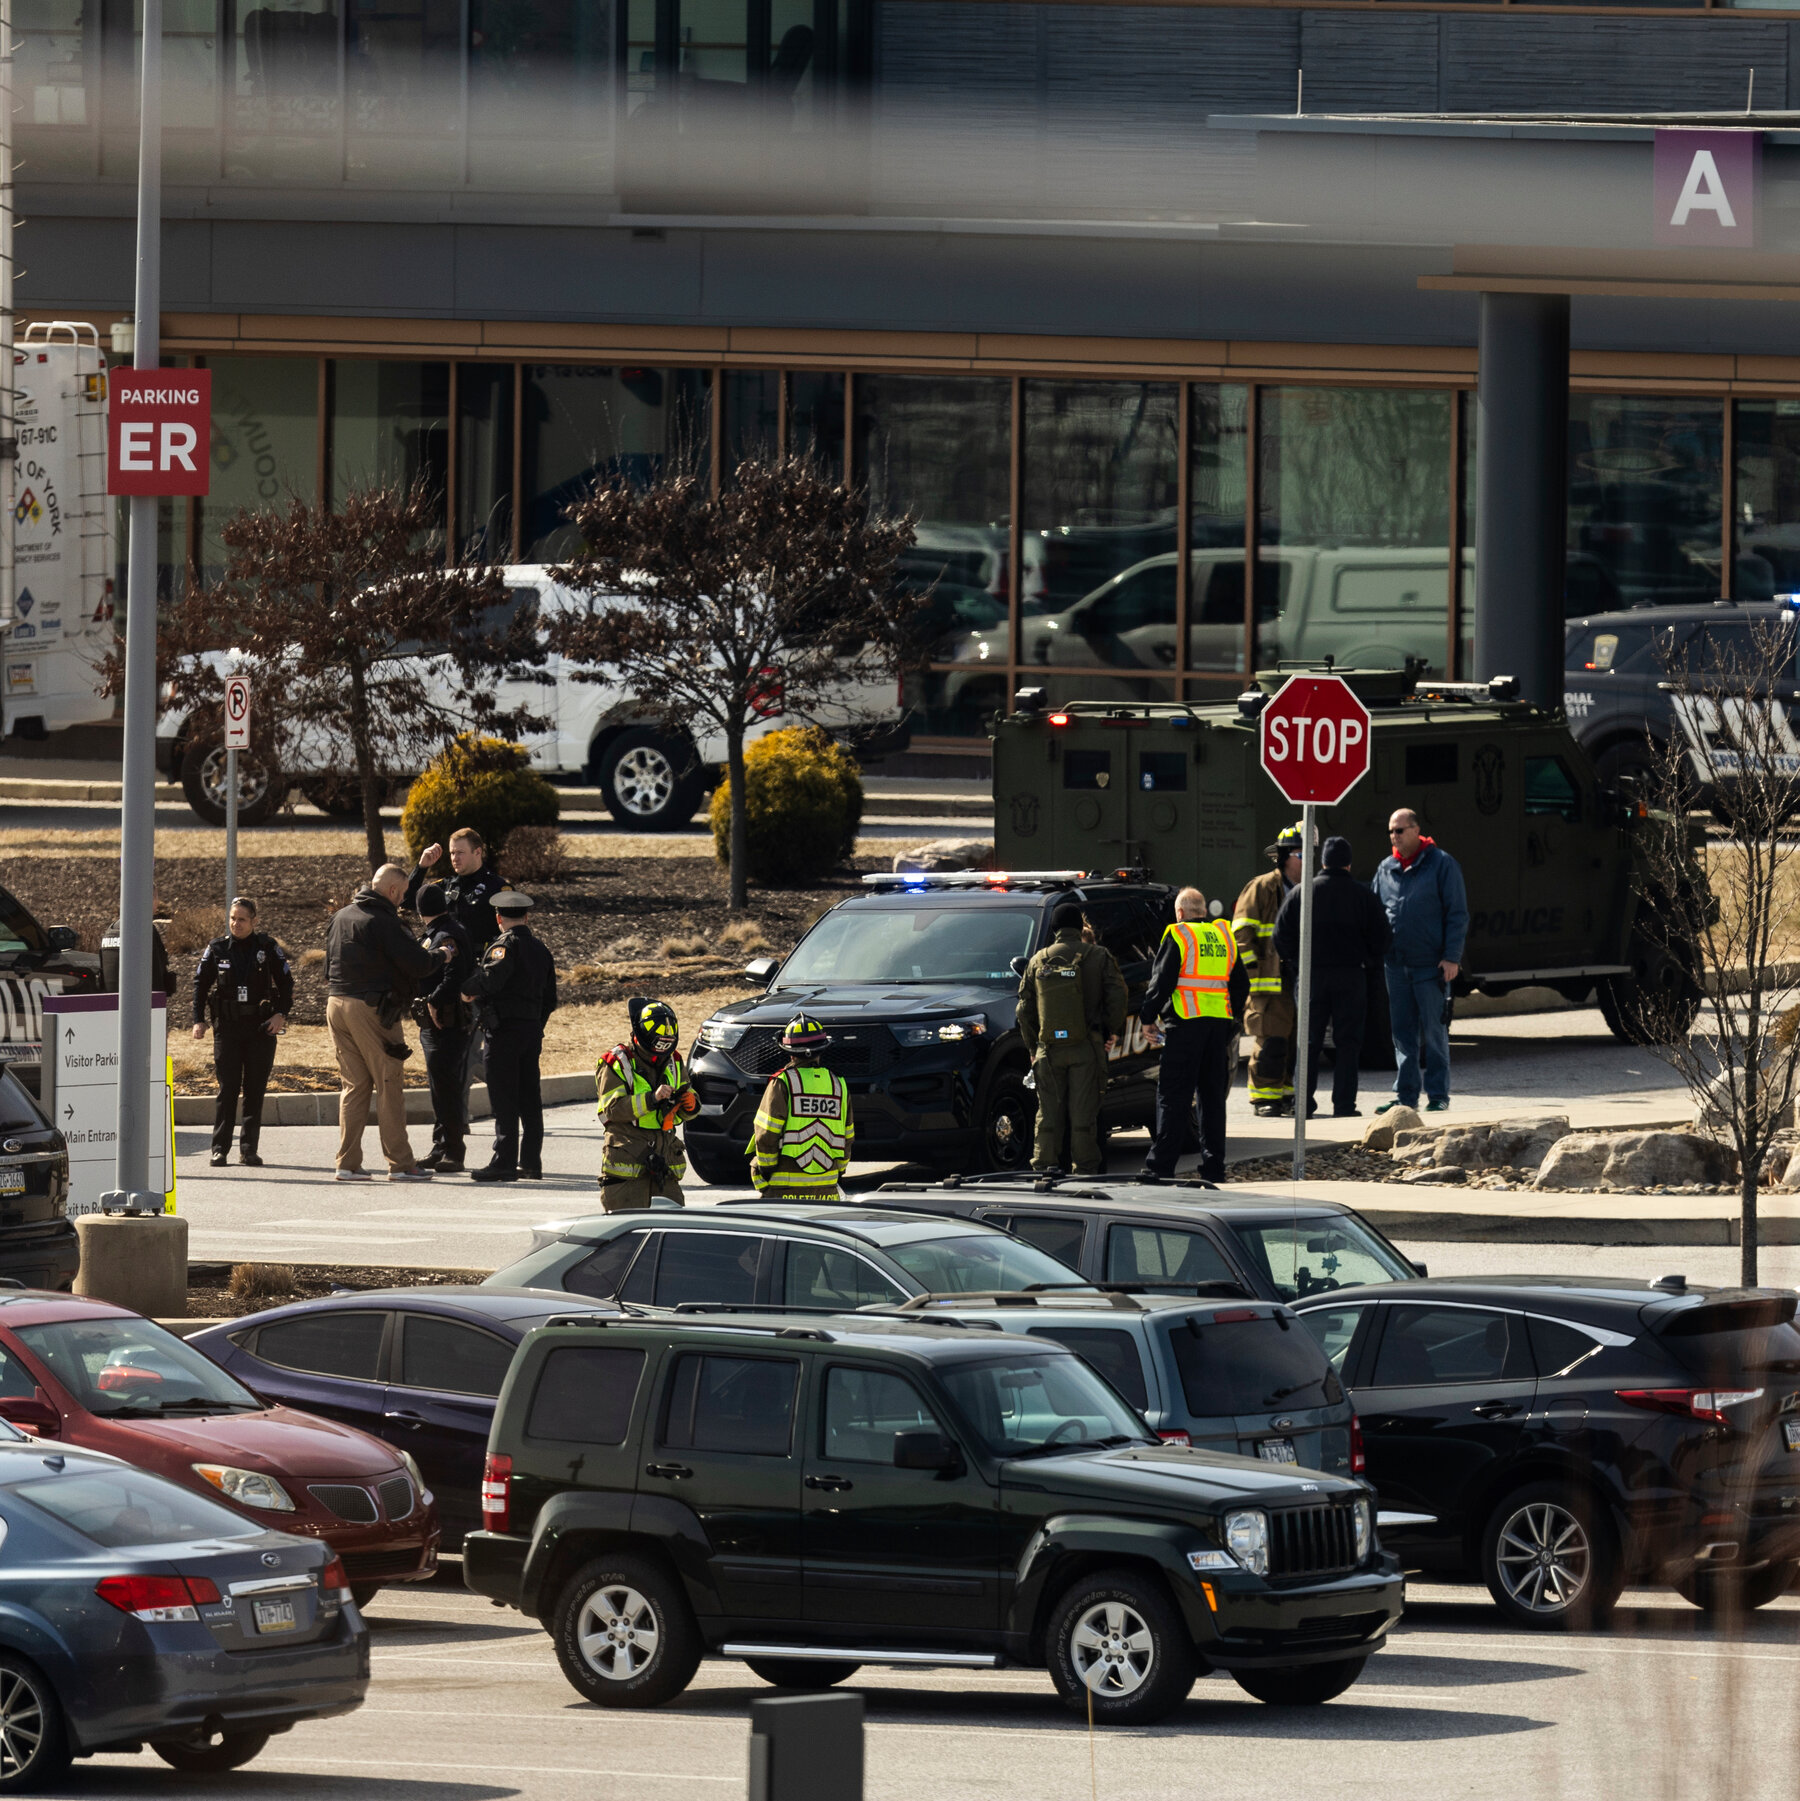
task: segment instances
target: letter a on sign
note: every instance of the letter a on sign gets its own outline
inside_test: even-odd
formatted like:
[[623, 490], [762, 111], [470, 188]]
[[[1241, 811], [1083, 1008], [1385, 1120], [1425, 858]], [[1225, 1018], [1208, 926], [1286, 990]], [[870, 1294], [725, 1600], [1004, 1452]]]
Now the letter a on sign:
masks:
[[1653, 238], [1660, 245], [1755, 247], [1761, 138], [1758, 132], [1733, 130], [1689, 130], [1676, 128], [1656, 131], [1653, 162]]

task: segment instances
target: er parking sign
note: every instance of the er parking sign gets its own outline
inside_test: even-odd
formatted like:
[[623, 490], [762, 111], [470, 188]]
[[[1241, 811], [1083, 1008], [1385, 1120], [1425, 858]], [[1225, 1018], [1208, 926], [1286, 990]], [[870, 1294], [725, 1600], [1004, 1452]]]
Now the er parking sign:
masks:
[[107, 441], [107, 492], [118, 496], [202, 496], [210, 490], [210, 371], [201, 369], [118, 369], [111, 373]]

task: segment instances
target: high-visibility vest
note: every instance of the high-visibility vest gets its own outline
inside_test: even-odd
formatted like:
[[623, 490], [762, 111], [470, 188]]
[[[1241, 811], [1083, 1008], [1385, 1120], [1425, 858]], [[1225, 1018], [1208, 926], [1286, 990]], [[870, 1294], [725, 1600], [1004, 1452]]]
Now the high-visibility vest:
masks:
[[[834, 1193], [849, 1159], [854, 1130], [848, 1086], [840, 1076], [820, 1065], [791, 1065], [772, 1078], [755, 1121], [753, 1180], [759, 1190], [772, 1186], [788, 1193]], [[785, 1119], [770, 1111], [777, 1093], [785, 1095]]]
[[[629, 1087], [635, 1131], [657, 1135], [670, 1174], [678, 1176], [685, 1171], [685, 1157], [679, 1132], [664, 1129], [670, 1106], [653, 1098], [655, 1087], [664, 1083], [678, 1091], [688, 1081], [680, 1056], [671, 1054], [654, 1083], [640, 1069], [628, 1046], [621, 1045], [602, 1056], [596, 1070], [599, 1111], [603, 1112], [621, 1088]], [[648, 1147], [642, 1140], [635, 1143], [610, 1128], [602, 1137], [602, 1177], [612, 1180], [632, 1180], [646, 1174]]]
[[1171, 1002], [1178, 1019], [1230, 1018], [1229, 980], [1239, 958], [1233, 934], [1217, 921], [1178, 921], [1165, 927], [1165, 940], [1173, 938], [1181, 948], [1181, 970]]

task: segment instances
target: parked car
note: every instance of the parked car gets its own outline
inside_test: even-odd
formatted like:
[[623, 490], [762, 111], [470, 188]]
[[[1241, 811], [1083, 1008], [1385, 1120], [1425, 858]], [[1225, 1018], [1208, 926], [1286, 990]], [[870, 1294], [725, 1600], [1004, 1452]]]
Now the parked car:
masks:
[[299, 1302], [209, 1327], [186, 1341], [265, 1399], [341, 1422], [380, 1438], [413, 1460], [437, 1501], [445, 1550], [456, 1550], [464, 1533], [479, 1524], [481, 1472], [495, 1403], [518, 1342], [543, 1319], [571, 1311], [568, 1297], [540, 1290], [445, 1286], [366, 1291]]
[[195, 1774], [228, 1771], [252, 1760], [272, 1736], [301, 1722], [349, 1712], [363, 1703], [370, 1677], [368, 1641], [340, 1560], [328, 1545], [271, 1528], [192, 1488], [98, 1452], [44, 1445], [9, 1428], [0, 1443], [0, 1792], [43, 1794], [75, 1758], [150, 1748], [176, 1769]]
[[858, 1204], [977, 1220], [1023, 1238], [1089, 1281], [1143, 1285], [1225, 1284], [1247, 1296], [1286, 1302], [1348, 1286], [1408, 1279], [1425, 1274], [1354, 1210], [1340, 1203], [1218, 1188], [1202, 1183], [1076, 1177], [1046, 1181], [1027, 1173], [884, 1184]]
[[1329, 1701], [1353, 1684], [1401, 1611], [1399, 1567], [1377, 1545], [1368, 1489], [1347, 1478], [1164, 1443], [1080, 1358], [1056, 1344], [917, 1317], [784, 1314], [546, 1324], [526, 1338], [499, 1402], [484, 1488], [485, 1528], [464, 1540], [467, 1585], [544, 1622], [570, 1684], [600, 1706], [653, 1707], [685, 1689], [703, 1655], [737, 1658], [778, 1687], [821, 1688], [842, 1680], [862, 1664], [1047, 1667], [1063, 1703], [1104, 1725], [1160, 1720], [1178, 1706], [1202, 1670], [1222, 1669], [1259, 1700], [1289, 1705]]
[[43, 926], [23, 903], [0, 885], [0, 1064], [21, 1065], [31, 1090], [37, 1093], [37, 1070], [41, 1062], [43, 1002], [50, 994], [99, 992], [103, 986], [100, 954], [77, 950], [78, 934], [71, 926]]
[[1365, 1433], [1369, 1477], [1379, 1496], [1384, 1539], [1410, 1569], [1484, 1581], [1502, 1611], [1519, 1625], [1577, 1627], [1604, 1619], [1627, 1580], [1666, 1583], [1706, 1610], [1761, 1606], [1788, 1588], [1800, 1567], [1800, 1346], [1793, 1291], [1694, 1288], [1675, 1275], [1659, 1282], [1543, 1277], [1401, 1282], [1309, 1298], [1296, 1308], [1348, 1385]]
[[35, 1098], [13, 1071], [0, 1063], [0, 1275], [24, 1287], [67, 1291], [79, 1269], [80, 1253], [76, 1230], [66, 1214], [70, 1182], [68, 1152], [62, 1133], [47, 1119]]
[[123, 1308], [92, 1299], [29, 1292], [0, 1293], [0, 1418], [68, 1446], [114, 1454], [214, 1500], [259, 1526], [319, 1539], [341, 1558], [360, 1606], [386, 1583], [428, 1580], [436, 1571], [440, 1528], [433, 1499], [410, 1456], [344, 1424], [266, 1403], [179, 1337]]
[[983, 1305], [953, 1298], [905, 1304], [925, 1317], [993, 1323], [1005, 1332], [1053, 1340], [1078, 1354], [1143, 1417], [1161, 1440], [1347, 1475], [1359, 1474], [1364, 1466], [1359, 1427], [1340, 1379], [1291, 1310], [1279, 1305], [1193, 1300], [1171, 1294], [1117, 1293], [997, 1297]]
[[1069, 1286], [1080, 1281], [1052, 1257], [986, 1223], [940, 1220], [840, 1203], [762, 1202], [702, 1212], [665, 1210], [590, 1216], [537, 1227], [530, 1252], [490, 1277], [483, 1287], [557, 1289], [592, 1298], [658, 1306], [770, 1304], [823, 1310], [897, 1304], [914, 1295], [1022, 1290], [1031, 1285]]

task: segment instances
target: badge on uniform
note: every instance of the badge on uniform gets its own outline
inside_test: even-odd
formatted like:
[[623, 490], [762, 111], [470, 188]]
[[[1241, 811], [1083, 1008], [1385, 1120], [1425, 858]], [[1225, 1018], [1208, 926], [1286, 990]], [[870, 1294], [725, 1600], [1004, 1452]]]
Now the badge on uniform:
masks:
[[240, 1004], [247, 1004], [249, 998], [247, 986], [239, 986], [237, 994], [237, 999]]
[[1070, 1034], [1067, 1029], [1053, 1029], [1052, 1033], [1052, 1037], [1056, 1039], [1061, 1040], [1069, 1038]]
[[255, 955], [259, 966], [265, 963], [266, 959], [266, 952], [260, 948]]
[[490, 963], [496, 962], [504, 959], [506, 952], [503, 944], [496, 943], [487, 953], [485, 960]]

